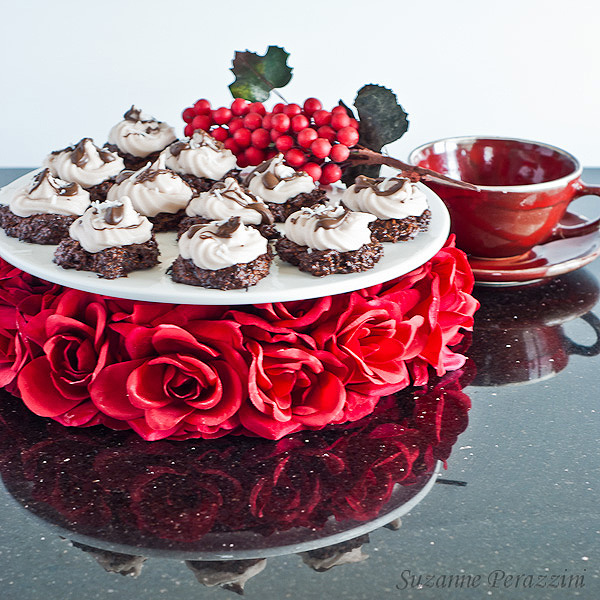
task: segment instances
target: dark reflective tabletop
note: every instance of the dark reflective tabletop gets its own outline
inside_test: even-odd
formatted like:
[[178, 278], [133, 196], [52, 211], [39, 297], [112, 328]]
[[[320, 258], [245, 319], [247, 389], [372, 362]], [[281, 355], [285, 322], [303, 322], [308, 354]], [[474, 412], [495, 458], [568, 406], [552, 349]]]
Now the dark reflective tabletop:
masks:
[[[599, 444], [600, 440], [600, 261], [584, 268], [523, 289], [477, 287], [474, 293], [481, 303], [463, 369], [431, 382], [428, 388], [410, 389], [381, 401], [375, 414], [352, 426], [291, 436], [279, 442], [242, 439], [205, 442], [144, 442], [125, 432], [67, 429], [27, 413], [19, 403], [4, 393], [0, 395], [0, 599], [60, 600], [234, 597], [242, 591], [247, 598], [487, 598], [600, 598]], [[0, 185], [4, 185], [26, 170], [0, 170]], [[579, 201], [582, 213], [599, 214], [595, 199]], [[600, 183], [600, 169], [585, 171], [585, 180]]]

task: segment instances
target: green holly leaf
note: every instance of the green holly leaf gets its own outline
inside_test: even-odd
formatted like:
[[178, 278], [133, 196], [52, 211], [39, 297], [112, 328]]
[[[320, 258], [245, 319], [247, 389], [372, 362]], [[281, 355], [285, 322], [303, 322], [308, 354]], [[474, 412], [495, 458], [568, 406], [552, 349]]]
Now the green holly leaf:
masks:
[[359, 144], [378, 152], [386, 145], [397, 140], [407, 131], [409, 123], [407, 118], [407, 114], [398, 103], [396, 96], [392, 91], [382, 86], [370, 84], [360, 89], [354, 103], [359, 116], [360, 126], [360, 135]]
[[[358, 113], [360, 125], [359, 130], [359, 144], [374, 151], [379, 152], [386, 145], [397, 140], [407, 131], [409, 123], [406, 113], [398, 103], [396, 96], [391, 90], [379, 85], [370, 84], [362, 87], [359, 91], [354, 103]], [[382, 166], [370, 164], [350, 167], [344, 170], [342, 181], [347, 185], [351, 185], [359, 174], [369, 177], [378, 177]]]
[[252, 102], [262, 102], [268, 99], [271, 90], [285, 86], [290, 80], [292, 76], [292, 69], [287, 64], [288, 53], [282, 48], [275, 46], [269, 46], [264, 56], [248, 51], [235, 53], [232, 70], [236, 78], [229, 88], [233, 97], [245, 99]]

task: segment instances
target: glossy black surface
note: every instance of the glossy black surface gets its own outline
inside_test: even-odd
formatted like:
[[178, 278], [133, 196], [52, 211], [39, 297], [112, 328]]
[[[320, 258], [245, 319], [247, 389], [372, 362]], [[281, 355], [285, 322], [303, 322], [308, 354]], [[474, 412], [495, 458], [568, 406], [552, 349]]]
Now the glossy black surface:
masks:
[[[454, 445], [440, 478], [398, 522], [385, 529], [375, 522], [375, 529], [355, 542], [369, 558], [320, 572], [313, 567], [326, 551], [314, 550], [312, 568], [309, 557], [292, 552], [294, 544], [302, 544], [303, 534], [299, 529], [286, 553], [270, 552], [264, 570], [248, 581], [244, 591], [247, 598], [432, 598], [600, 598], [600, 455], [599, 331], [600, 263], [596, 262], [583, 269], [544, 284], [520, 289], [477, 288], [475, 294], [482, 303], [461, 384], [472, 403], [467, 426]], [[0, 598], [4, 600], [138, 598], [151, 599], [170, 598], [235, 597], [235, 590], [203, 587], [189, 567], [184, 560], [193, 554], [182, 552], [181, 544], [152, 550], [152, 536], [123, 539], [123, 548], [115, 540], [124, 530], [106, 522], [94, 529], [95, 520], [88, 520], [83, 534], [65, 527], [64, 515], [60, 524], [39, 511], [39, 495], [31, 500], [31, 477], [18, 485], [23, 456], [31, 460], [34, 446], [23, 437], [9, 440], [5, 429], [1, 444], [3, 455], [21, 457], [3, 462], [4, 485], [0, 485]], [[42, 460], [55, 456], [56, 484], [35, 480], [55, 501], [69, 497], [72, 509], [91, 515], [103, 510], [98, 495], [80, 493], [68, 465], [73, 456], [51, 448]], [[115, 549], [149, 558], [144, 562], [127, 557], [103, 554], [100, 558], [137, 576], [105, 572], [86, 546]], [[5, 400], [0, 414], [17, 429], [30, 432], [43, 425], [22, 415]], [[352, 473], [374, 460], [372, 452], [355, 452]], [[25, 171], [0, 170], [0, 186], [15, 178]], [[384, 517], [394, 518], [403, 501], [382, 508]], [[371, 529], [367, 520], [353, 525], [358, 536]], [[361, 559], [361, 553], [345, 544], [346, 557]], [[600, 171], [586, 171], [584, 180], [600, 181]], [[262, 444], [248, 450], [253, 457], [265, 449]], [[230, 571], [251, 566], [237, 563], [226, 565]], [[593, 217], [598, 212], [592, 203], [583, 206]], [[256, 571], [265, 564], [251, 562]], [[125, 467], [134, 461], [123, 457]]]

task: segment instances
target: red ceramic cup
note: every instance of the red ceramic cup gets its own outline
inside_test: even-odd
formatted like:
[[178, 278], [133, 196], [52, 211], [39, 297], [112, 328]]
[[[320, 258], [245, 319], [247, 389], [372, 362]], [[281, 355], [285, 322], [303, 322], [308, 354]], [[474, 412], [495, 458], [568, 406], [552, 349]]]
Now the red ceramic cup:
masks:
[[478, 190], [466, 190], [435, 182], [426, 182], [442, 199], [448, 207], [458, 247], [475, 257], [504, 258], [519, 256], [527, 252], [537, 245], [551, 240], [588, 234], [600, 228], [600, 219], [585, 222], [576, 226], [567, 226], [560, 223], [571, 201], [583, 195], [600, 195], [600, 187], [588, 186], [581, 181], [582, 168], [578, 160], [566, 151], [546, 144], [519, 139], [486, 137], [457, 137], [432, 142], [414, 149], [408, 158], [411, 164], [433, 170], [458, 180], [475, 184]]

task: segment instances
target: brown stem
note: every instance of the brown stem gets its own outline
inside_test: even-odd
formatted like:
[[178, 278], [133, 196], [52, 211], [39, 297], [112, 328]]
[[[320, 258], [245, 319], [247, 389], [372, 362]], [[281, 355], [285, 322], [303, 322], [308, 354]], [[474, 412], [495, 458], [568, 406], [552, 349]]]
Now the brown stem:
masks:
[[376, 164], [389, 166], [401, 171], [402, 176], [409, 178], [412, 181], [436, 181], [445, 183], [452, 186], [464, 189], [475, 190], [479, 189], [476, 185], [461, 181], [456, 180], [437, 172], [425, 168], [407, 164], [400, 160], [374, 151], [362, 146], [358, 146], [353, 148], [348, 159], [348, 163], [353, 166], [364, 164]]

